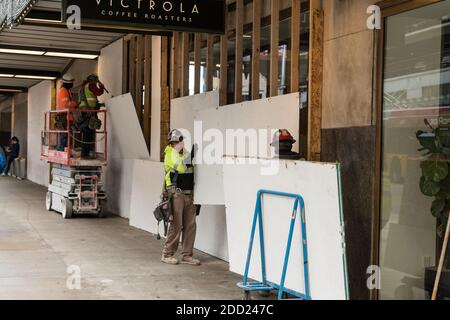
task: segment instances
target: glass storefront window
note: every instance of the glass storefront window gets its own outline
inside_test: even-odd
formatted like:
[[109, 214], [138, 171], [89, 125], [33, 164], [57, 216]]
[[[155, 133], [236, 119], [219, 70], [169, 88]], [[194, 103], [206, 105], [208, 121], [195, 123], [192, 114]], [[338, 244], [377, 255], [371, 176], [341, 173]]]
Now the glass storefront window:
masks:
[[[445, 191], [447, 187], [443, 180], [448, 179], [450, 191], [450, 178], [446, 171], [449, 167], [450, 159], [440, 147], [445, 146], [450, 142], [446, 135], [450, 130], [450, 30], [449, 25], [450, 1], [448, 0], [386, 18], [383, 120], [383, 153], [381, 221], [380, 258], [382, 271], [380, 299], [427, 299], [432, 288], [433, 271], [439, 251], [438, 225], [443, 223], [432, 215], [443, 217], [450, 208], [450, 199]], [[426, 150], [419, 151], [424, 142], [434, 144], [437, 140], [433, 134], [442, 135], [441, 144], [432, 156], [426, 154]], [[443, 169], [438, 174], [436, 168]]]

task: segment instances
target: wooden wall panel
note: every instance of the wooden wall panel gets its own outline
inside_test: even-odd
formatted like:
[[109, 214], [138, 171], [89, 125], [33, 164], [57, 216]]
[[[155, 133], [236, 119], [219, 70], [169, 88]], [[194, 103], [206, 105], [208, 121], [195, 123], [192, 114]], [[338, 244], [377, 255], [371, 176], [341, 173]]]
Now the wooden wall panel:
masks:
[[292, 0], [292, 13], [291, 36], [291, 87], [290, 89], [291, 93], [297, 92], [299, 89], [299, 67], [300, 43], [300, 38], [301, 32], [300, 28], [301, 22], [301, 0]]
[[129, 64], [130, 66], [129, 57], [130, 43], [129, 39], [125, 38], [124, 37], [123, 48], [123, 73], [122, 90], [122, 94], [129, 92]]
[[169, 86], [168, 79], [169, 79], [168, 58], [169, 52], [168, 54], [169, 48], [169, 38], [167, 37], [162, 37], [161, 40], [161, 87], [165, 87]]
[[277, 96], [279, 83], [278, 84], [279, 74], [279, 10], [280, 12], [279, 0], [271, 0], [271, 38], [270, 68], [270, 96]]
[[244, 14], [244, 0], [236, 0], [236, 37], [235, 60], [235, 103], [238, 103], [242, 101], [242, 86], [243, 82], [242, 77], [243, 55], [243, 36]]
[[184, 96], [188, 96], [189, 94], [189, 68], [190, 64], [189, 51], [189, 46], [190, 42], [189, 40], [190, 34], [188, 33], [183, 33], [182, 37], [181, 62], [181, 95]]
[[210, 34], [207, 37], [207, 64], [206, 69], [207, 67], [206, 76], [206, 91], [212, 91], [213, 89], [213, 81], [214, 61], [214, 36]]
[[252, 14], [253, 18], [252, 51], [252, 70], [251, 83], [252, 91], [251, 96], [252, 100], [256, 100], [260, 98], [260, 59], [261, 37], [261, 18], [262, 2], [259, 0], [253, 0], [253, 10]]
[[145, 47], [144, 36], [140, 35], [136, 37], [137, 53], [136, 68], [135, 91], [135, 105], [138, 118], [142, 127], [143, 121], [143, 112], [142, 108], [143, 104], [143, 75], [144, 55]]
[[194, 92], [195, 94], [199, 94], [201, 90], [200, 91], [201, 75], [201, 34], [196, 33], [198, 34], [195, 34], [194, 47], [194, 53], [195, 73], [195, 78], [194, 76], [195, 81], [194, 88]]
[[129, 86], [128, 88], [133, 98], [133, 100], [136, 104], [136, 79], [136, 49], [137, 51], [136, 37], [132, 37], [130, 40], [129, 49]]
[[[227, 100], [228, 84], [227, 86], [228, 76], [228, 35], [227, 24], [225, 27], [225, 34], [221, 36], [220, 45], [220, 79], [219, 104], [222, 106], [227, 104]], [[228, 16], [226, 11], [226, 17]]]
[[171, 41], [171, 68], [170, 72], [171, 76], [170, 81], [171, 79], [171, 98], [178, 98], [180, 95], [179, 90], [180, 92], [180, 85], [179, 87], [180, 82], [179, 80], [181, 75], [180, 72], [180, 62], [181, 64], [180, 57], [180, 32], [174, 32]]
[[309, 65], [309, 99], [308, 134], [308, 160], [313, 161], [320, 161], [321, 155], [321, 140], [322, 118], [322, 103], [323, 69], [323, 45], [324, 23], [324, 17], [322, 9], [312, 9], [310, 13], [310, 19], [311, 23], [310, 32], [310, 60]]
[[167, 144], [167, 137], [169, 133], [170, 127], [170, 93], [169, 74], [170, 70], [169, 69], [170, 41], [168, 37], [162, 37], [161, 52], [161, 105], [160, 142], [160, 158], [162, 162], [164, 159], [164, 150]]
[[152, 90], [152, 36], [146, 35], [145, 38], [145, 53], [144, 76], [144, 85], [145, 89], [144, 102], [143, 129], [146, 142], [150, 151], [151, 143], [151, 132], [152, 106], [151, 102]]

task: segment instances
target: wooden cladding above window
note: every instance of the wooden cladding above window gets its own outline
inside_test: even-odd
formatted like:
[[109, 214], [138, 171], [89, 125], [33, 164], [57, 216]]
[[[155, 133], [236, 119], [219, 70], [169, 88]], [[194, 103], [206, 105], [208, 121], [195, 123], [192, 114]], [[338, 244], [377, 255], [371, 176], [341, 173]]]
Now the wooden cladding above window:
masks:
[[[218, 89], [220, 93], [220, 105], [243, 102], [243, 78], [246, 77], [246, 100], [255, 100], [261, 98], [261, 89], [265, 92], [264, 97], [276, 96], [282, 94], [300, 91], [300, 65], [302, 12], [306, 13], [309, 9], [309, 3], [304, 0], [253, 0], [236, 0], [228, 6], [226, 14], [226, 25], [225, 36], [174, 32], [172, 37], [171, 58], [171, 98], [176, 98]], [[290, 25], [282, 30], [288, 29], [291, 35], [288, 43], [282, 43], [291, 50], [289, 56], [284, 58], [291, 64], [285, 70], [279, 66], [281, 61], [280, 54], [280, 22], [290, 18]], [[261, 58], [267, 51], [269, 61], [268, 66], [263, 66], [268, 73], [261, 85]], [[270, 36], [270, 44], [262, 49], [262, 27], [270, 28], [269, 34], [265, 38], [265, 42]], [[287, 74], [290, 81], [286, 88], [280, 89], [280, 72]], [[243, 59], [250, 50], [251, 63], [247, 58], [245, 68]], [[244, 40], [248, 43], [251, 37], [251, 47], [244, 47]], [[267, 82], [267, 89], [260, 87]], [[304, 67], [304, 72], [308, 73], [308, 68]], [[303, 74], [303, 79], [307, 79], [307, 74]], [[244, 23], [249, 20], [251, 14], [251, 23]], [[286, 8], [286, 3], [291, 6]], [[305, 39], [305, 44], [310, 39]]]
[[[229, 4], [226, 14], [226, 27], [225, 34], [221, 36], [185, 33], [174, 33], [172, 52], [173, 57], [171, 71], [172, 98], [176, 98], [213, 90], [219, 90], [220, 106], [245, 101], [277, 96], [281, 94], [300, 92], [301, 117], [300, 142], [303, 156], [310, 160], [321, 160], [321, 130], [323, 63], [323, 13], [320, 0], [236, 0]], [[176, 68], [181, 61], [182, 67]]]
[[152, 116], [151, 112], [152, 66], [152, 36], [148, 35], [128, 35], [124, 40], [124, 81], [123, 86], [124, 92], [130, 92], [136, 107], [136, 112], [148, 147], [150, 148], [151, 140], [151, 120]]

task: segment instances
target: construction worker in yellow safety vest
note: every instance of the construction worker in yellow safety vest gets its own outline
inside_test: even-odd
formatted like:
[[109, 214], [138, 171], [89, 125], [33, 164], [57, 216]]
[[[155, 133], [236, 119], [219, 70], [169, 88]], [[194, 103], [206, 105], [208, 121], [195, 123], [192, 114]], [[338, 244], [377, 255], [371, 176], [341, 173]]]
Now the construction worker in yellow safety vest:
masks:
[[[104, 94], [106, 90], [104, 85], [100, 81], [97, 75], [91, 74], [83, 83], [79, 95], [79, 105], [80, 111], [87, 110], [99, 110], [100, 108], [98, 97]], [[81, 125], [82, 139], [82, 150], [81, 154], [82, 158], [95, 158], [96, 129], [92, 128], [92, 123], [91, 119], [95, 119], [99, 121], [96, 114], [91, 112], [84, 112], [82, 117], [84, 124]]]
[[[193, 258], [193, 251], [196, 234], [196, 226], [197, 208], [194, 204], [194, 178], [191, 154], [185, 150], [184, 138], [182, 134], [179, 130], [173, 130], [169, 135], [168, 141], [169, 143], [165, 150], [165, 159], [164, 163], [166, 175], [165, 180], [165, 186], [171, 200], [172, 215], [169, 229], [162, 257], [162, 262], [173, 265], [181, 264], [185, 264], [197, 266], [202, 263], [198, 260]], [[182, 246], [181, 259], [179, 260], [175, 257], [180, 241], [182, 235]]]

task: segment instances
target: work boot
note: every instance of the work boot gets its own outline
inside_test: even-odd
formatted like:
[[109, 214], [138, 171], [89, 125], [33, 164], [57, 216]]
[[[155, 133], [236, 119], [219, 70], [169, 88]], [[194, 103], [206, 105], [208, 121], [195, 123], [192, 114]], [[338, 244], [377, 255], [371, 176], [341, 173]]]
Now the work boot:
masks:
[[168, 257], [162, 256], [161, 262], [162, 261], [164, 263], [171, 265], [178, 265], [179, 263], [179, 261], [175, 258], [172, 256], [173, 257]]
[[183, 264], [195, 266], [200, 266], [201, 264], [200, 260], [196, 259], [192, 257], [191, 257], [186, 256], [181, 259], [180, 263]]

